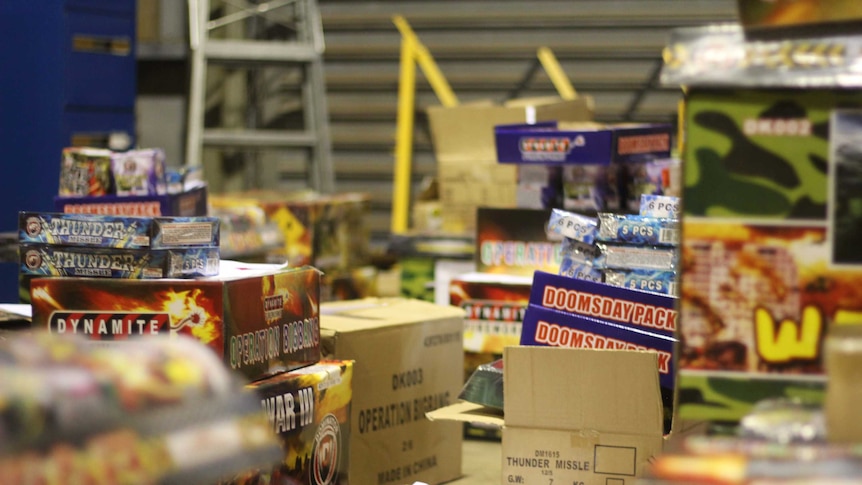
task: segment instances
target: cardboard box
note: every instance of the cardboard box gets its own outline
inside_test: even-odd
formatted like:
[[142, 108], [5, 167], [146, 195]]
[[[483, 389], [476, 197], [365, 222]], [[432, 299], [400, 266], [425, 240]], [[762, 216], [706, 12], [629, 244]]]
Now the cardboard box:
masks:
[[155, 217], [160, 216], [206, 216], [208, 208], [207, 187], [204, 185], [176, 194], [137, 196], [122, 196], [110, 195], [96, 196], [66, 197], [54, 196], [54, 206], [56, 211], [68, 213], [85, 213], [106, 215]]
[[142, 280], [67, 277], [37, 278], [30, 281], [33, 328], [52, 332], [81, 334], [100, 342], [120, 342], [138, 335], [167, 334], [188, 334], [204, 342], [223, 359], [227, 366], [253, 380], [272, 374], [305, 366], [317, 362], [320, 357], [320, 336], [318, 310], [320, 272], [312, 267], [292, 268], [270, 265], [240, 265], [227, 267], [224, 261], [219, 276], [189, 280], [170, 279]]
[[285, 454], [282, 462], [270, 470], [261, 470], [244, 474], [231, 483], [238, 484], [272, 485], [281, 484], [289, 477], [295, 485], [348, 485], [348, 464], [350, 452], [350, 416], [353, 393], [352, 379], [354, 362], [350, 361], [324, 361], [317, 364], [274, 376], [252, 383], [247, 387], [258, 395], [273, 432], [278, 435]]
[[862, 111], [843, 108], [862, 104], [859, 90], [719, 89], [693, 87], [688, 93], [686, 114], [685, 181], [683, 200], [681, 297], [680, 412], [685, 419], [739, 420], [757, 399], [793, 395], [801, 388], [821, 387], [811, 398], [821, 400], [825, 379], [823, 371], [823, 341], [838, 324], [860, 322], [862, 277], [860, 192], [858, 127], [862, 119]]
[[662, 406], [658, 379], [656, 354], [647, 352], [594, 350], [541, 347], [508, 347], [504, 353], [504, 415], [479, 405], [463, 402], [428, 414], [431, 420], [451, 420], [495, 424], [503, 427], [501, 483], [575, 483], [587, 485], [633, 484], [644, 475], [651, 459], [662, 451], [664, 440], [662, 429]]
[[464, 356], [462, 345], [463, 311], [418, 300], [392, 298], [388, 299], [368, 299], [321, 304], [321, 331], [324, 357], [355, 360], [350, 439], [350, 483], [383, 485], [422, 482], [436, 485], [461, 476], [462, 430], [458, 423], [429, 422], [424, 413], [454, 403], [463, 383], [462, 364]]
[[515, 168], [498, 165], [494, 137], [494, 126], [498, 124], [521, 123], [556, 120], [573, 121], [591, 120], [593, 116], [593, 99], [587, 95], [571, 101], [564, 101], [557, 97], [518, 99], [499, 105], [489, 102], [470, 103], [448, 108], [437, 106], [428, 108], [428, 115], [435, 155], [437, 159], [443, 230], [452, 233], [472, 233], [476, 226], [476, 209], [481, 206], [494, 207], [516, 207], [517, 172]]

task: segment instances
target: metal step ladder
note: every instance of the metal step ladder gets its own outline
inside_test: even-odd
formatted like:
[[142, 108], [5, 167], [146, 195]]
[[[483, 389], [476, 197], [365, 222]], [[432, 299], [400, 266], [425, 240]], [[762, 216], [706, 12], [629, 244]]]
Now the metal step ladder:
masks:
[[[324, 49], [323, 31], [316, 0], [221, 0], [214, 19], [211, 0], [188, 0], [190, 31], [190, 53], [191, 65], [185, 166], [201, 166], [204, 146], [221, 150], [237, 150], [249, 153], [262, 150], [301, 149], [308, 152], [308, 187], [321, 193], [332, 193], [335, 189], [322, 57]], [[245, 116], [246, 120], [242, 128], [205, 126], [204, 120], [213, 89], [207, 78], [208, 68], [215, 65], [244, 68], [251, 72], [268, 68], [296, 68], [301, 72], [300, 89], [303, 126], [299, 129], [274, 129], [259, 126], [259, 116]], [[253, 23], [262, 20], [282, 28], [290, 36], [274, 40]], [[278, 182], [278, 175], [269, 167], [256, 183], [262, 186], [248, 188], [273, 188]], [[256, 100], [245, 94], [249, 104], [265, 102], [265, 97]], [[260, 86], [267, 81], [264, 75], [251, 84]], [[230, 35], [223, 35], [226, 29], [233, 29]], [[250, 110], [260, 110], [260, 106], [250, 106]]]

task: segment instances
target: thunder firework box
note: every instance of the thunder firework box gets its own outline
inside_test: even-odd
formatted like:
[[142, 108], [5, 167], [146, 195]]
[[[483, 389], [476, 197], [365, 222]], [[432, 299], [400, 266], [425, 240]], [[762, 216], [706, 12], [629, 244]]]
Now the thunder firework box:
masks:
[[652, 333], [667, 337], [673, 337], [677, 329], [677, 297], [618, 287], [586, 280], [581, 280], [543, 272], [535, 272], [529, 302], [532, 306], [598, 320], [638, 331]]
[[30, 284], [33, 328], [58, 333], [80, 334], [99, 342], [121, 342], [139, 335], [164, 334], [188, 334], [204, 342], [232, 369], [254, 379], [316, 363], [320, 357], [320, 336], [318, 312], [320, 272], [312, 267], [291, 268], [275, 265], [253, 265], [221, 261], [219, 276], [192, 280], [176, 279], [141, 280], [69, 277], [65, 278], [34, 278]]
[[233, 485], [272, 485], [288, 483], [299, 485], [347, 485], [349, 474], [350, 415], [353, 396], [353, 361], [332, 360], [273, 376], [247, 386], [258, 395], [273, 432], [279, 436], [285, 454], [283, 460], [272, 469], [246, 473], [229, 483]]
[[672, 127], [669, 125], [661, 124], [598, 125], [591, 123], [569, 123], [544, 122], [533, 124], [499, 125], [495, 127], [495, 135], [497, 158], [500, 163], [541, 164], [584, 164], [605, 165], [621, 162], [640, 162], [670, 157]]
[[204, 247], [148, 250], [133, 249], [95, 248], [46, 244], [22, 244], [19, 249], [20, 255], [20, 275], [30, 275], [72, 277], [90, 277], [128, 279], [192, 278], [218, 275], [220, 260], [218, 247]]
[[220, 226], [218, 217], [158, 217], [154, 218], [113, 216], [108, 215], [29, 212], [19, 212], [19, 243], [40, 243], [62, 245], [87, 246], [134, 249], [156, 249], [195, 246], [219, 246]]

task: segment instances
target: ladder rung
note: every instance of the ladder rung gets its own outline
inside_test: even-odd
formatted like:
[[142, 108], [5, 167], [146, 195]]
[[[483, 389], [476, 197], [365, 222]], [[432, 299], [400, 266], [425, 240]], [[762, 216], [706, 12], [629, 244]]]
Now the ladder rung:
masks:
[[301, 131], [289, 132], [277, 130], [240, 130], [218, 129], [207, 129], [203, 131], [202, 141], [204, 145], [213, 146], [267, 148], [292, 147], [313, 147], [318, 142], [314, 133]]
[[319, 54], [311, 45], [294, 42], [260, 41], [244, 40], [223, 40], [209, 39], [206, 43], [206, 49], [205, 56], [211, 60], [257, 62], [309, 62], [319, 58]]

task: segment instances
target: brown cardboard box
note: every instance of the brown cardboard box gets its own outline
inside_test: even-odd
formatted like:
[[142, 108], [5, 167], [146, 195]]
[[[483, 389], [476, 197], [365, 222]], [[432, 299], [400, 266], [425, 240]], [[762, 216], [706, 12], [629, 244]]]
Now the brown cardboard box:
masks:
[[425, 413], [454, 403], [463, 383], [462, 363], [463, 359], [462, 334], [464, 314], [460, 309], [404, 298], [368, 299], [321, 304], [321, 338], [324, 357], [355, 360], [350, 437], [349, 479], [351, 484], [388, 485], [410, 484], [416, 481], [438, 484], [461, 476], [462, 442], [462, 426], [454, 422], [431, 422], [425, 418]]
[[489, 102], [472, 103], [449, 108], [440, 106], [430, 107], [428, 113], [434, 149], [437, 160], [443, 231], [454, 233], [473, 232], [475, 225], [477, 207], [516, 207], [517, 170], [515, 166], [498, 165], [494, 136], [494, 125], [556, 120], [571, 121], [582, 121], [591, 120], [593, 116], [593, 98], [585, 96], [570, 101], [564, 101], [557, 97], [519, 99], [500, 105]]
[[504, 416], [475, 404], [463, 402], [428, 414], [428, 418], [503, 425], [502, 462], [502, 483], [577, 483], [586, 485], [631, 484], [644, 474], [651, 458], [661, 452], [664, 445], [662, 404], [659, 389], [656, 353], [519, 346], [506, 348], [504, 352]]

